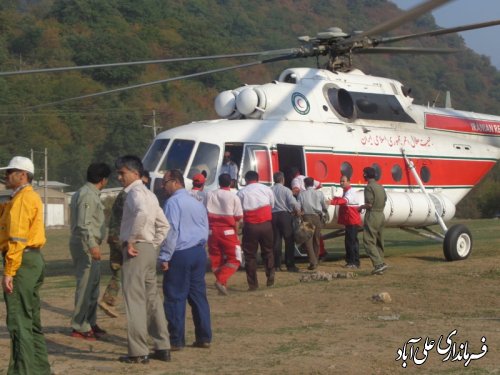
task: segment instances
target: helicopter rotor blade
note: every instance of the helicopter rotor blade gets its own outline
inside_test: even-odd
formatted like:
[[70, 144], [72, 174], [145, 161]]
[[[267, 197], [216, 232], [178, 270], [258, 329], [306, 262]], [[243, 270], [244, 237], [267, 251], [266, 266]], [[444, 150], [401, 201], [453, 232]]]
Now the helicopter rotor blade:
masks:
[[452, 0], [428, 0], [428, 1], [414, 7], [400, 16], [376, 26], [371, 29], [362, 32], [348, 39], [350, 41], [354, 41], [361, 40], [366, 37], [374, 35], [379, 35], [394, 29], [403, 24], [424, 14], [429, 12], [438, 7]]
[[186, 75], [178, 76], [160, 80], [143, 83], [100, 92], [96, 93], [88, 94], [76, 97], [72, 97], [57, 101], [33, 106], [25, 108], [28, 110], [32, 110], [49, 106], [52, 106], [68, 102], [101, 96], [133, 89], [141, 88], [164, 83], [180, 80], [198, 77], [205, 75], [211, 74], [248, 67], [256, 65], [297, 58], [297, 54], [287, 54], [289, 55], [280, 56], [268, 59], [262, 60], [226, 67], [209, 70], [207, 71], [194, 73]]
[[280, 55], [293, 53], [294, 49], [281, 49], [277, 50], [272, 50], [256, 52], [242, 53], [219, 55], [192, 57], [162, 59], [115, 63], [76, 66], [52, 68], [27, 70], [0, 72], [0, 76], [7, 76], [29, 74], [33, 74], [55, 72], [60, 72], [76, 70], [81, 70], [114, 67], [140, 65], [179, 62], [199, 61], [232, 58], [258, 56], [263, 56]]
[[386, 53], [395, 54], [448, 54], [460, 52], [462, 50], [456, 49], [427, 48], [407, 47], [375, 47], [373, 48], [356, 50], [352, 53], [359, 54], [382, 54]]
[[435, 36], [458, 32], [483, 28], [500, 25], [500, 20], [495, 20], [486, 22], [472, 24], [449, 28], [440, 29], [427, 32], [418, 33], [405, 35], [401, 36], [391, 37], [386, 37], [374, 40], [374, 44], [391, 43], [403, 40], [412, 39], [427, 36]]

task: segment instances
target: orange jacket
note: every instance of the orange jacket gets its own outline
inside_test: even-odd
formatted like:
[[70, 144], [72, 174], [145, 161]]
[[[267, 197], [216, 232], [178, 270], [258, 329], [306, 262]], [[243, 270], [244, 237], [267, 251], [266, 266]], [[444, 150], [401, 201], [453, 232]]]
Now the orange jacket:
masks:
[[26, 247], [40, 248], [44, 245], [46, 241], [43, 218], [43, 209], [40, 197], [33, 189], [30, 184], [23, 188], [9, 201], [0, 206], [0, 248], [5, 258], [4, 275], [9, 276], [14, 276], [21, 265], [23, 253]]

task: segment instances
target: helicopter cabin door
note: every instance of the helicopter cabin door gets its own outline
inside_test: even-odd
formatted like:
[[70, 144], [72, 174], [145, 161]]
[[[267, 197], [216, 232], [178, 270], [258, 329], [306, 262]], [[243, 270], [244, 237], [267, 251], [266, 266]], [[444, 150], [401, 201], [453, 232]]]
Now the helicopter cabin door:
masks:
[[245, 183], [244, 177], [246, 173], [251, 170], [256, 171], [259, 175], [259, 182], [268, 185], [272, 185], [272, 178], [273, 170], [271, 153], [267, 145], [259, 144], [245, 144], [244, 147], [240, 170], [240, 178], [239, 185], [244, 187]]
[[[305, 169], [304, 156], [304, 150], [302, 146], [290, 145], [277, 144], [276, 148], [278, 156], [278, 164], [279, 170], [283, 172], [285, 176], [285, 186], [291, 188], [291, 182], [294, 177], [292, 173], [292, 168], [298, 168], [302, 173]], [[277, 171], [275, 168], [275, 172]]]

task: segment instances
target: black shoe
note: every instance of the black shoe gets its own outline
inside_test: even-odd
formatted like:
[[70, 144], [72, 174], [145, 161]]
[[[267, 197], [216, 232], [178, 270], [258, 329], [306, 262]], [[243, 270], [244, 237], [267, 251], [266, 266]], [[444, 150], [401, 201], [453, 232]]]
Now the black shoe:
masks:
[[195, 341], [194, 343], [193, 341], [192, 347], [199, 348], [207, 349], [210, 348], [210, 344], [209, 342]]
[[170, 352], [179, 351], [183, 350], [184, 346], [181, 346], [171, 345], [170, 350]]
[[149, 359], [148, 355], [144, 355], [146, 356], [123, 356], [119, 357], [119, 361], [123, 363], [130, 364], [147, 364], [149, 363]]
[[270, 276], [267, 280], [266, 285], [268, 287], [272, 287], [274, 286], [274, 282], [275, 280], [273, 275], [271, 278]]
[[96, 338], [100, 339], [103, 335], [107, 334], [107, 331], [101, 328], [96, 324], [97, 325], [95, 325], [91, 327], [94, 334]]
[[287, 272], [291, 272], [296, 273], [300, 272], [300, 269], [299, 268], [295, 266], [290, 266], [292, 267], [287, 267]]
[[152, 353], [149, 356], [149, 358], [156, 360], [168, 362], [171, 361], [171, 357], [170, 350], [166, 349], [162, 349], [164, 350], [156, 350]]
[[311, 264], [308, 266], [308, 270], [315, 270], [317, 268], [317, 264], [315, 265]]

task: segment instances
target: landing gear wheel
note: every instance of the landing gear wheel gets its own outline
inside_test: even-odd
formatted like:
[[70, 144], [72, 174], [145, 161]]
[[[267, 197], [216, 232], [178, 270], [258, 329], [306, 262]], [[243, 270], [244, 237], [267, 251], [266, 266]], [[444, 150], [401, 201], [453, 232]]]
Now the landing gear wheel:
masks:
[[460, 223], [449, 228], [445, 235], [443, 246], [444, 255], [447, 261], [464, 260], [471, 254], [472, 250], [473, 243], [471, 234], [468, 228]]

